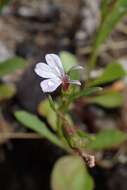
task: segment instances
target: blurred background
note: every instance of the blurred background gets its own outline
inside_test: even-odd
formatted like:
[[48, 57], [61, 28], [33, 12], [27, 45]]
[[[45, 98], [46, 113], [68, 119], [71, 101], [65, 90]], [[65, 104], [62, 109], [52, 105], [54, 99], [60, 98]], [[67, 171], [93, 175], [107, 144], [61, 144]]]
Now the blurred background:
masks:
[[[66, 154], [65, 152], [51, 143], [47, 140], [41, 139], [39, 135], [27, 129], [16, 121], [14, 114], [15, 111], [20, 109], [25, 110], [37, 115], [41, 118], [38, 112], [38, 105], [40, 101], [45, 100], [46, 96], [42, 92], [39, 85], [40, 80], [35, 74], [33, 70], [36, 63], [44, 59], [45, 53], [58, 53], [65, 51], [74, 54], [79, 61], [80, 65], [85, 66], [88, 62], [92, 49], [92, 44], [101, 21], [101, 13], [100, 8], [101, 0], [12, 0], [0, 0], [0, 190], [50, 190], [50, 178], [52, 169], [55, 162], [61, 156]], [[73, 110], [76, 116], [78, 121], [88, 126], [88, 133], [95, 133], [106, 128], [117, 128], [121, 130], [126, 134], [127, 128], [127, 118], [126, 113], [127, 111], [126, 76], [124, 80], [119, 80], [110, 86], [111, 89], [116, 89], [123, 92], [124, 98], [124, 103], [115, 107], [111, 106], [111, 110], [100, 106], [83, 104], [79, 100], [76, 104]], [[97, 152], [99, 163], [96, 167], [88, 170], [94, 181], [94, 190], [127, 190], [127, 154], [126, 142], [120, 146]], [[92, 76], [96, 77], [109, 62], [114, 59], [122, 65], [125, 71], [127, 70], [127, 17], [125, 16], [115, 28], [106, 42], [101, 49], [101, 54], [99, 54], [97, 62], [97, 68], [93, 71]], [[111, 11], [110, 9], [115, 1], [112, 1], [110, 7], [107, 11]], [[55, 92], [52, 96], [56, 96], [59, 92]], [[42, 119], [50, 126], [45, 118]]]

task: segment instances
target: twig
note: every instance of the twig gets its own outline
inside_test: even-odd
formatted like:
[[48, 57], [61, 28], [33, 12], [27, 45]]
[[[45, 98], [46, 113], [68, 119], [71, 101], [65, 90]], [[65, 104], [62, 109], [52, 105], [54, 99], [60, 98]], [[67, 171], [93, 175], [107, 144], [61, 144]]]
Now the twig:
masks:
[[18, 132], [9, 132], [11, 133], [6, 132], [2, 132], [1, 134], [0, 132], [0, 139], [41, 139], [42, 137], [34, 133], [30, 133]]

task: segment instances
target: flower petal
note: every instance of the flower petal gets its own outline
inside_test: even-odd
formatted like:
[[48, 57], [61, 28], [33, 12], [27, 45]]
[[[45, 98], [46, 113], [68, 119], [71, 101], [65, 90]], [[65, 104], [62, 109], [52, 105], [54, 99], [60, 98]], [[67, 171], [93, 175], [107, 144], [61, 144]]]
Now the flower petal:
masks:
[[62, 75], [63, 77], [64, 73], [64, 69], [60, 59], [58, 55], [54, 54], [47, 54], [45, 57], [45, 58], [47, 62], [47, 63], [53, 71], [54, 72], [58, 75], [57, 76], [61, 77], [60, 76]]
[[85, 69], [81, 66], [79, 65], [75, 65], [73, 66], [69, 69], [68, 74], [72, 72], [70, 71], [77, 70], [81, 70]]
[[77, 80], [70, 80], [69, 83], [79, 85], [81, 85], [81, 82]]
[[75, 65], [73, 66], [72, 66], [70, 70], [81, 70], [85, 68], [79, 65]]
[[55, 78], [53, 79], [49, 79], [43, 80], [40, 84], [41, 87], [43, 92], [52, 92], [56, 90], [57, 88], [62, 82], [59, 78]]
[[50, 65], [48, 65], [44, 63], [43, 63], [39, 62], [41, 63], [36, 64], [35, 69], [34, 68], [35, 73], [41, 77], [46, 78], [53, 78], [57, 76], [54, 74], [49, 66]]

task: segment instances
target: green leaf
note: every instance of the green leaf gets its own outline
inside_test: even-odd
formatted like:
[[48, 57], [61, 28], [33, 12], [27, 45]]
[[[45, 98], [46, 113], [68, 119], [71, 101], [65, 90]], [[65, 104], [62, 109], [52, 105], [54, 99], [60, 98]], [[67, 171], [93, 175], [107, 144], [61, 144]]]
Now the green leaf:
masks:
[[118, 92], [110, 91], [108, 91], [104, 94], [92, 97], [89, 97], [87, 101], [87, 102], [97, 104], [104, 107], [108, 108], [112, 108], [121, 107], [123, 103], [123, 97], [122, 93]]
[[[74, 55], [70, 53], [65, 51], [61, 51], [60, 56], [62, 63], [64, 67], [66, 73], [74, 66], [78, 64], [78, 60], [77, 60], [75, 55], [74, 57]], [[69, 75], [70, 77], [70, 79], [77, 79], [77, 81], [80, 77], [79, 72], [78, 70], [72, 70]]]
[[14, 85], [10, 84], [1, 84], [0, 87], [0, 100], [8, 99], [13, 97], [15, 95], [16, 91], [16, 87]]
[[93, 180], [89, 174], [86, 167], [85, 168], [85, 163], [79, 157], [73, 156], [65, 156], [61, 158], [56, 162], [56, 163], [53, 170], [51, 178], [51, 184], [52, 190], [93, 190], [94, 185]]
[[124, 133], [116, 129], [107, 129], [105, 130], [104, 130], [101, 132], [95, 135], [95, 140], [91, 141], [88, 141], [90, 142], [86, 145], [88, 149], [96, 150], [100, 150], [112, 148], [112, 147], [117, 146], [124, 142], [126, 139], [127, 141], [127, 135]]
[[62, 147], [63, 149], [63, 146], [60, 140], [51, 132], [50, 131], [46, 125], [45, 124], [45, 123], [40, 120], [36, 115], [29, 113], [25, 111], [16, 111], [15, 114], [16, 119], [22, 124], [27, 127], [33, 130], [39, 134], [43, 137], [46, 138], [56, 145]]
[[96, 49], [105, 41], [108, 36], [113, 30], [114, 28], [117, 24], [127, 12], [127, 0], [117, 0], [112, 9], [109, 13], [108, 11], [107, 17], [106, 15], [105, 19], [100, 28], [96, 39]]
[[75, 93], [69, 96], [70, 101], [74, 101], [76, 99], [81, 97], [85, 97], [86, 95], [86, 97], [92, 95], [101, 91], [103, 89], [100, 87], [89, 87], [91, 88], [86, 88], [83, 90]]
[[113, 7], [117, 0], [102, 0], [101, 3], [101, 8], [102, 22], [105, 17], [106, 16], [110, 13], [108, 12], [111, 11]]
[[61, 51], [60, 56], [62, 63], [66, 72], [68, 72], [71, 68], [72, 67], [76, 65], [77, 65], [78, 62], [76, 58], [73, 54], [70, 53], [65, 51]]
[[93, 82], [90, 83], [89, 86], [95, 86], [105, 84], [110, 82], [114, 82], [112, 81], [117, 80], [125, 76], [126, 74], [126, 73], [121, 65], [117, 63], [110, 63], [112, 64], [108, 64], [101, 76], [93, 81]]
[[[127, 12], [127, 0], [116, 0], [111, 2], [110, 1], [107, 0], [106, 2], [102, 1], [102, 21], [99, 28], [96, 36], [95, 39], [94, 43], [91, 57], [90, 62], [88, 66], [89, 71], [93, 69], [96, 65], [96, 62], [99, 51], [99, 49], [103, 42], [106, 40], [113, 30], [118, 23], [123, 17]], [[110, 4], [108, 8], [107, 6], [107, 3], [109, 3], [110, 2], [112, 5], [112, 7]]]
[[[101, 8], [103, 10], [104, 7], [107, 7], [108, 5], [111, 4], [114, 0], [101, 0]], [[115, 1], [116, 1], [116, 0]]]
[[27, 63], [26, 65], [26, 60], [25, 60], [22, 58], [18, 57], [14, 57], [14, 58], [9, 59], [3, 62], [0, 62], [0, 77], [4, 76], [5, 75], [10, 74], [14, 72], [18, 69], [24, 69], [22, 68], [26, 67]]
[[39, 105], [38, 110], [39, 114], [47, 118], [47, 120], [51, 127], [55, 130], [57, 129], [57, 124], [56, 126], [57, 122], [57, 116], [56, 112], [52, 109], [48, 100], [44, 100], [46, 101], [42, 101]]

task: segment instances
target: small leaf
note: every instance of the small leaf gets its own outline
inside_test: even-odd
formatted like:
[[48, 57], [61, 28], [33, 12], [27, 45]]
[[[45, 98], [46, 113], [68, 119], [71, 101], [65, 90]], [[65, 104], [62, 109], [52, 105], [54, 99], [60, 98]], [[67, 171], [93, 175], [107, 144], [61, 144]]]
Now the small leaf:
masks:
[[18, 69], [22, 69], [26, 67], [27, 63], [26, 65], [26, 60], [25, 60], [22, 58], [18, 57], [14, 57], [14, 58], [9, 59], [3, 62], [0, 62], [0, 77], [4, 76], [5, 75], [10, 74], [14, 72]]
[[[77, 60], [75, 55], [74, 57], [74, 55], [70, 53], [65, 51], [61, 51], [60, 56], [62, 62], [66, 73], [69, 72], [70, 69], [74, 66], [78, 64], [78, 60]], [[80, 78], [79, 71], [78, 70], [72, 70], [69, 75], [70, 77], [70, 79], [76, 79], [74, 80], [78, 79], [77, 80]]]
[[110, 63], [112, 64], [108, 64], [101, 76], [93, 81], [93, 82], [90, 83], [89, 86], [95, 86], [105, 84], [111, 82], [115, 80], [117, 80], [125, 76], [126, 74], [126, 73], [121, 65], [117, 63]]
[[57, 129], [57, 124], [56, 126], [57, 122], [57, 115], [53, 109], [52, 109], [48, 100], [44, 100], [46, 101], [42, 101], [39, 105], [38, 110], [39, 114], [47, 118], [47, 120], [51, 127], [55, 130]]
[[10, 84], [1, 84], [0, 87], [0, 100], [12, 98], [15, 94], [16, 92], [16, 87], [14, 85]]
[[113, 91], [108, 91], [104, 94], [92, 97], [89, 97], [87, 101], [87, 102], [92, 103], [94, 103], [107, 108], [112, 108], [121, 107], [123, 103], [123, 97], [122, 93]]
[[105, 130], [104, 130], [101, 132], [95, 135], [95, 139], [94, 137], [95, 140], [91, 141], [88, 141], [90, 142], [86, 145], [88, 149], [96, 150], [100, 150], [112, 148], [112, 147], [117, 146], [122, 143], [126, 140], [127, 140], [127, 135], [124, 133], [116, 129], [107, 129]]
[[51, 178], [51, 185], [53, 190], [93, 190], [94, 184], [93, 185], [93, 180], [89, 174], [86, 167], [85, 168], [85, 163], [79, 157], [73, 156], [65, 156], [61, 158], [56, 162], [56, 163], [53, 170]]
[[63, 146], [60, 140], [51, 132], [50, 131], [46, 125], [45, 124], [45, 123], [40, 120], [36, 115], [29, 113], [25, 111], [17, 111], [16, 113], [15, 111], [15, 116], [18, 121], [25, 126], [33, 130], [39, 134], [43, 137], [48, 139], [49, 140], [53, 143], [57, 145], [58, 146], [63, 147]]
[[67, 73], [71, 68], [72, 67], [76, 65], [77, 65], [78, 62], [76, 58], [73, 54], [70, 53], [65, 51], [61, 51], [60, 56], [62, 62], [65, 70]]

